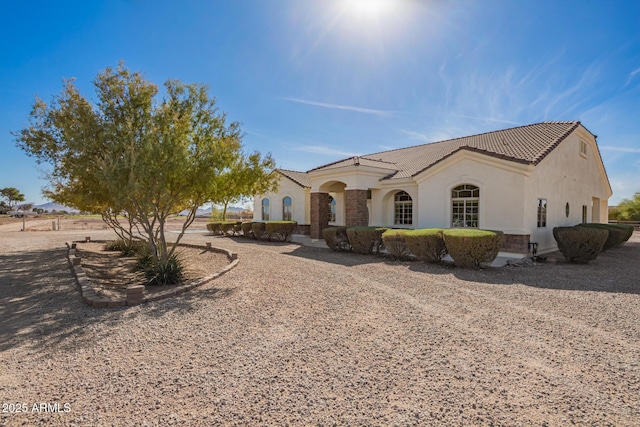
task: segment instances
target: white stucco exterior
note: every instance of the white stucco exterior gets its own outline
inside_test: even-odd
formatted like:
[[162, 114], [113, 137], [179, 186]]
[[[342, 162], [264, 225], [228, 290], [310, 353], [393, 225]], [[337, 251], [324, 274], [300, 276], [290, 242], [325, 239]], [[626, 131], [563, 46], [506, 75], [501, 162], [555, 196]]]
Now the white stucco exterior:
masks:
[[[572, 131], [561, 138], [539, 162], [535, 163], [472, 149], [459, 149], [416, 174], [397, 179], [389, 179], [391, 167], [386, 162], [360, 164], [357, 156], [352, 162], [344, 161], [307, 172], [311, 187], [304, 189], [283, 176], [279, 192], [256, 198], [255, 210], [258, 220], [261, 209], [260, 200], [267, 196], [271, 201], [271, 219], [281, 219], [281, 199], [289, 194], [294, 200], [294, 219], [303, 225], [310, 222], [310, 193], [326, 193], [336, 200], [336, 220], [329, 225], [347, 225], [346, 200], [350, 190], [367, 191], [366, 207], [359, 201], [359, 209], [367, 209], [369, 225], [399, 228], [452, 228], [452, 189], [462, 185], [478, 187], [478, 228], [501, 231], [524, 244], [526, 252], [527, 242], [538, 244], [538, 254], [558, 249], [552, 234], [553, 227], [574, 225], [583, 222], [608, 222], [608, 200], [612, 194], [595, 137], [577, 121]], [[394, 195], [403, 191], [410, 195], [412, 204], [412, 224], [396, 224]], [[539, 204], [547, 207], [538, 224]]]
[[283, 201], [286, 196], [291, 197], [292, 205], [292, 220], [297, 222], [301, 225], [308, 225], [310, 221], [309, 217], [310, 213], [309, 205], [310, 189], [306, 188], [295, 182], [285, 176], [281, 175], [279, 183], [278, 191], [256, 196], [254, 198], [254, 221], [263, 221], [267, 220], [262, 215], [262, 204], [265, 199], [269, 200], [269, 220], [283, 220]]

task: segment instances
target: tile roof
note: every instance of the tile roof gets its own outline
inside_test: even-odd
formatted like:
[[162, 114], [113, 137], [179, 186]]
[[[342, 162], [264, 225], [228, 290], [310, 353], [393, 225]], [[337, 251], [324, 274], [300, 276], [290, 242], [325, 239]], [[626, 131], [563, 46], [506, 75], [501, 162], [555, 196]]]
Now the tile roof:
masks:
[[302, 187], [306, 187], [311, 188], [311, 181], [308, 176], [306, 172], [295, 171], [291, 170], [280, 169], [276, 169], [279, 173], [285, 176], [296, 183]]
[[377, 167], [394, 171], [384, 179], [405, 178], [415, 176], [460, 150], [468, 150], [511, 161], [527, 164], [537, 164], [543, 159], [563, 140], [580, 125], [580, 121], [567, 121], [565, 122], [545, 122], [469, 136], [393, 150], [353, 157], [321, 166], [311, 170], [318, 170], [330, 167], [346, 166], [359, 164]]

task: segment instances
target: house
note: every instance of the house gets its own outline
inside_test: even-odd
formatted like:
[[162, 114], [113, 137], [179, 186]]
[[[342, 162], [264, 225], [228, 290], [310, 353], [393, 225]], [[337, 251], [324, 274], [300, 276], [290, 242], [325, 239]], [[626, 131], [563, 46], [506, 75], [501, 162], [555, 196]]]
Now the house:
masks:
[[466, 227], [504, 231], [505, 239], [501, 252], [503, 256], [523, 257], [530, 253], [531, 244], [537, 243], [538, 254], [553, 251], [558, 248], [552, 234], [553, 227], [574, 225], [581, 222], [608, 222], [608, 201], [612, 192], [594, 135], [578, 121], [564, 122], [544, 122], [459, 138], [343, 159], [305, 172], [277, 170], [281, 177], [277, 193], [257, 195], [254, 202], [256, 220], [294, 219], [314, 239], [322, 239], [322, 229], [331, 225], [375, 225], [398, 228]]

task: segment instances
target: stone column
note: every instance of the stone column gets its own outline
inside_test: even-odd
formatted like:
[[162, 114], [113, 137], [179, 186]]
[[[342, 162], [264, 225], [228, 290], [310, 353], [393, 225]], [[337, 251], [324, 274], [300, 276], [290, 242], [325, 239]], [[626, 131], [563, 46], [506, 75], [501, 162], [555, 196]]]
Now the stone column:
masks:
[[367, 205], [367, 190], [353, 189], [345, 191], [345, 210], [346, 215], [345, 222], [346, 226], [367, 226], [369, 217]]
[[328, 210], [329, 198], [329, 193], [313, 192], [310, 195], [310, 237], [313, 239], [323, 239], [322, 230], [328, 227], [329, 214]]

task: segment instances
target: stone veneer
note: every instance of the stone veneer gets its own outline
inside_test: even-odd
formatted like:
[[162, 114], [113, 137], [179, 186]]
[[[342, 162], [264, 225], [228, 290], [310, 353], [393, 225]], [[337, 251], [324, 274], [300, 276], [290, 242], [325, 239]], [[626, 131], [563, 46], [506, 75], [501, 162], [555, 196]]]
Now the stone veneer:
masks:
[[524, 235], [504, 234], [504, 238], [502, 246], [499, 251], [528, 255], [530, 251], [528, 245], [530, 241], [530, 235]]
[[310, 195], [310, 237], [313, 239], [323, 239], [322, 230], [329, 226], [329, 193], [312, 192]]
[[345, 191], [345, 226], [368, 226], [369, 216], [367, 205], [367, 190], [355, 189]]
[[[221, 248], [212, 247], [210, 243], [203, 246], [188, 244], [180, 244], [177, 246], [207, 250], [225, 254], [231, 263], [219, 271], [204, 277], [176, 287], [166, 291], [160, 292], [145, 296], [144, 291], [144, 286], [140, 285], [135, 286], [131, 286], [125, 290], [127, 297], [117, 298], [109, 298], [96, 295], [88, 278], [81, 265], [81, 260], [76, 254], [76, 242], [66, 243], [68, 250], [68, 260], [74, 273], [77, 282], [81, 290], [83, 301], [90, 306], [101, 308], [107, 307], [130, 306], [138, 305], [143, 303], [170, 298], [207, 283], [224, 274], [237, 266], [239, 262], [237, 253]], [[89, 236], [85, 240], [80, 242], [90, 241]], [[106, 241], [96, 241], [100, 243], [106, 243]]]

